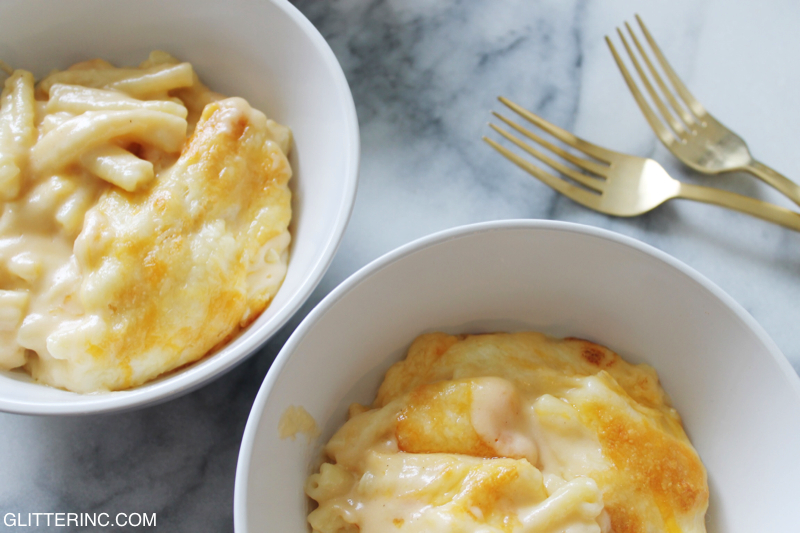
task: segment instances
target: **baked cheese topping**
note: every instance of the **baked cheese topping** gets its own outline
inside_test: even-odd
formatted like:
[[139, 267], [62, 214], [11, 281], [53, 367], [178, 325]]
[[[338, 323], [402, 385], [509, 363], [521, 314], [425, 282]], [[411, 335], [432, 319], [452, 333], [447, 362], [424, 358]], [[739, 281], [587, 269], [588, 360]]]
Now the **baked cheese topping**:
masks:
[[325, 447], [327, 461], [306, 482], [306, 492], [319, 506], [307, 517], [315, 533], [441, 532], [619, 533], [702, 533], [708, 500], [707, 476], [652, 368], [645, 365], [631, 365], [606, 348], [581, 339], [554, 339], [538, 333], [494, 334], [456, 337], [438, 333], [416, 338], [405, 360], [390, 368], [372, 407], [352, 405], [350, 418]]

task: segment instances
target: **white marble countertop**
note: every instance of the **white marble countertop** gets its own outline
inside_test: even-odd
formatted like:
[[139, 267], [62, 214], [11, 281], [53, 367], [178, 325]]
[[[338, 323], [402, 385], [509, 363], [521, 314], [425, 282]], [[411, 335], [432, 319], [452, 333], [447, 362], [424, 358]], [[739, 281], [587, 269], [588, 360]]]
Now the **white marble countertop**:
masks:
[[[158, 406], [126, 414], [72, 418], [43, 418], [0, 414], [0, 512], [157, 512], [157, 532], [231, 531], [234, 474], [240, 441], [251, 403], [274, 356], [303, 315], [337, 284], [361, 266], [403, 243], [447, 227], [494, 219], [540, 217], [596, 225], [640, 239], [678, 258], [711, 279], [749, 311], [773, 338], [796, 369], [800, 368], [800, 234], [728, 210], [676, 200], [636, 219], [614, 219], [591, 212], [558, 195], [498, 155], [480, 140], [501, 94], [589, 140], [619, 151], [656, 158], [676, 179], [714, 185], [791, 206], [769, 188], [746, 175], [698, 176], [676, 162], [650, 131], [614, 64], [602, 38], [638, 11], [691, 91], [714, 115], [745, 138], [755, 156], [795, 180], [800, 180], [800, 31], [800, 3], [790, 0], [728, 2], [721, 0], [679, 0], [663, 3], [622, 0], [462, 1], [448, 0], [302, 0], [295, 2], [327, 38], [344, 69], [356, 102], [362, 134], [361, 182], [352, 218], [334, 263], [304, 310], [250, 361], [200, 391]], [[49, 528], [9, 528], [13, 530], [45, 531]]]

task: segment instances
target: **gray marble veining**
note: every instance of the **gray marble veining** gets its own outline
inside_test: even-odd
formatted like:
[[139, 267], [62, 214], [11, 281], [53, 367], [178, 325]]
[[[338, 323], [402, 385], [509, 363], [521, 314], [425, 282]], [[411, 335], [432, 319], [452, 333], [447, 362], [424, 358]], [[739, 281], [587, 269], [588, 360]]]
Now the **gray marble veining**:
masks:
[[[798, 371], [800, 363], [800, 235], [726, 210], [688, 202], [673, 202], [635, 219], [612, 219], [587, 210], [563, 198], [506, 161], [482, 143], [497, 95], [505, 95], [548, 119], [600, 145], [659, 160], [676, 179], [719, 186], [790, 206], [779, 195], [746, 175], [702, 177], [676, 163], [654, 137], [627, 90], [602, 39], [637, 11], [643, 16], [679, 74], [708, 109], [748, 140], [754, 155], [794, 179], [800, 179], [800, 100], [796, 96], [800, 81], [800, 4], [791, 0], [741, 2], [682, 0], [644, 3], [631, 0], [523, 0], [500, 2], [485, 0], [299, 0], [294, 3], [320, 29], [341, 62], [355, 97], [362, 135], [361, 183], [351, 222], [334, 263], [306, 306], [273, 340], [247, 362], [202, 390], [158, 406], [120, 415], [56, 419], [0, 414], [0, 509], [4, 512], [157, 512], [157, 531], [231, 531], [233, 483], [239, 444], [249, 409], [268, 367], [289, 334], [313, 305], [352, 272], [389, 250], [425, 234], [466, 223], [505, 218], [545, 218], [580, 222], [609, 229], [643, 240], [694, 267], [741, 303], [769, 333]], [[76, 528], [51, 528], [55, 531], [80, 531]]]

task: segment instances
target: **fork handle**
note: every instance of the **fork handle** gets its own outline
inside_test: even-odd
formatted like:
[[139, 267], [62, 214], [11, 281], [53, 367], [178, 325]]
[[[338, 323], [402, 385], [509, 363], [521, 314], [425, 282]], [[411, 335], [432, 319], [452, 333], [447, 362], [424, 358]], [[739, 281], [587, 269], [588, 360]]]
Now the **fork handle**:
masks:
[[676, 197], [698, 201], [736, 210], [773, 223], [795, 230], [800, 232], [800, 213], [766, 202], [746, 196], [724, 190], [685, 183], [681, 183]]
[[791, 180], [769, 167], [753, 159], [750, 164], [744, 167], [743, 170], [755, 176], [768, 184], [786, 196], [800, 206], [800, 186]]

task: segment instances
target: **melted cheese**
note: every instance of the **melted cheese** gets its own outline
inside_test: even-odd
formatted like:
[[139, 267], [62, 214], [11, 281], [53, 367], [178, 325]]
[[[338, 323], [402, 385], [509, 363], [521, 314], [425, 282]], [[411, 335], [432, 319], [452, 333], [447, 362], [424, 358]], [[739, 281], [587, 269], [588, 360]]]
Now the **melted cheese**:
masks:
[[294, 440], [298, 433], [302, 433], [309, 439], [319, 436], [319, 429], [313, 417], [301, 406], [290, 406], [285, 410], [280, 419], [278, 429], [278, 434], [281, 439], [290, 438]]
[[578, 339], [557, 340], [534, 332], [457, 337], [440, 334], [423, 335], [414, 342], [406, 359], [389, 369], [373, 407], [351, 407], [351, 418], [332, 438], [325, 449], [328, 460], [306, 483], [306, 493], [320, 504], [308, 517], [314, 531], [323, 533], [420, 532], [449, 531], [478, 532], [594, 533], [703, 532], [708, 493], [705, 471], [651, 367], [630, 365], [606, 348]]
[[81, 393], [130, 388], [197, 360], [232, 337], [266, 307], [283, 281], [288, 261], [291, 169], [286, 158], [291, 133], [238, 98], [223, 98], [201, 84], [188, 63], [182, 63], [162, 52], [155, 52], [139, 69], [118, 69], [101, 60], [88, 61], [47, 77], [34, 88], [32, 75], [20, 70], [7, 80], [0, 104], [0, 369], [22, 368], [42, 383]]

